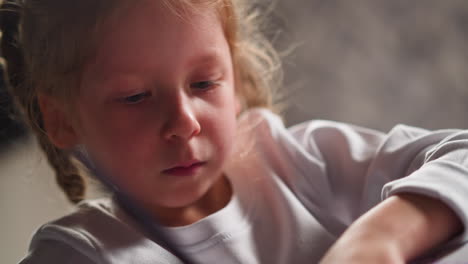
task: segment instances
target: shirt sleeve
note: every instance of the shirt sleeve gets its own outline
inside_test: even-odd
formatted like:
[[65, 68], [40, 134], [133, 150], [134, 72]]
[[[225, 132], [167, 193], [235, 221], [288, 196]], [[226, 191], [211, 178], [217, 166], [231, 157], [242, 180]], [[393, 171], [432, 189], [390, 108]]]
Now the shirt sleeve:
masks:
[[[293, 145], [297, 143], [294, 159], [299, 159], [302, 175], [293, 186], [309, 208], [326, 208], [327, 214], [317, 209], [317, 215], [336, 232], [340, 233], [358, 217], [384, 199], [392, 195], [404, 192], [421, 194], [441, 200], [455, 211], [467, 228], [468, 220], [468, 204], [466, 200], [468, 196], [468, 132], [459, 130], [446, 130], [432, 131], [401, 125], [396, 126], [387, 134], [368, 129], [341, 123], [326, 121], [312, 121], [297, 125], [289, 129], [293, 139], [285, 138], [279, 141], [287, 141]], [[466, 231], [460, 238], [466, 242], [467, 236]], [[310, 192], [312, 186], [316, 193]]]

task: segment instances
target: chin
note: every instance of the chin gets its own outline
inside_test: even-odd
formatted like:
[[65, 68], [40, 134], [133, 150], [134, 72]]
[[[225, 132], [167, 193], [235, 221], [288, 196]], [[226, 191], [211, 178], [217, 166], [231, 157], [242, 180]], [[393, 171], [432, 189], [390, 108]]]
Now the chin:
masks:
[[191, 190], [180, 192], [176, 195], [171, 195], [163, 202], [162, 206], [168, 208], [177, 209], [181, 209], [193, 206], [199, 201], [200, 201], [207, 192], [207, 190], [205, 191], [198, 191], [191, 189]]

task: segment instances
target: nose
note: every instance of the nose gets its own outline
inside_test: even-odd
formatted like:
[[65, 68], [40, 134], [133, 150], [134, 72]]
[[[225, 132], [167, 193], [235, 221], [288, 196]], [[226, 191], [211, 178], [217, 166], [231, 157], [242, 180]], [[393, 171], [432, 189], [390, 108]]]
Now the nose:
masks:
[[167, 102], [173, 106], [169, 108], [166, 125], [163, 128], [163, 137], [167, 140], [188, 140], [201, 132], [201, 127], [196, 115], [196, 109], [191, 105], [190, 100], [183, 95], [179, 95], [175, 102]]

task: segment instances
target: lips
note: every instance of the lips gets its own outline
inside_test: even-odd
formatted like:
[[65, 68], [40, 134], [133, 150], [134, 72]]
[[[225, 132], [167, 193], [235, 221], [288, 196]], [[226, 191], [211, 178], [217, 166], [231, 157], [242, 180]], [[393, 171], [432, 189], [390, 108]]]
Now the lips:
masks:
[[191, 160], [189, 161], [180, 163], [175, 166], [168, 169], [162, 171], [164, 174], [178, 176], [188, 176], [196, 174], [196, 172], [207, 162], [202, 162], [195, 160]]

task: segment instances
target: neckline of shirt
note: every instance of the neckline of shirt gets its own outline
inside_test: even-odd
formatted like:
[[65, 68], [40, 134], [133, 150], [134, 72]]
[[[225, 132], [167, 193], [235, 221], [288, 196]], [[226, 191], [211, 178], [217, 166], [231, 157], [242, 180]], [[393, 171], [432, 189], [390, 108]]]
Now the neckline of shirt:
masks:
[[183, 248], [188, 253], [193, 253], [213, 246], [235, 235], [248, 229], [251, 221], [247, 221], [253, 217], [255, 206], [255, 196], [246, 171], [242, 171], [242, 167], [225, 172], [232, 186], [233, 192], [231, 199], [225, 207], [218, 211], [190, 225], [178, 227], [162, 227], [170, 237], [173, 243], [178, 246]]

